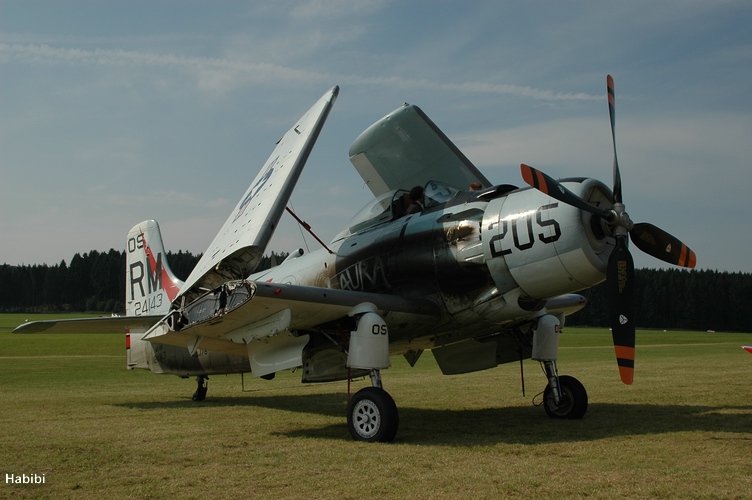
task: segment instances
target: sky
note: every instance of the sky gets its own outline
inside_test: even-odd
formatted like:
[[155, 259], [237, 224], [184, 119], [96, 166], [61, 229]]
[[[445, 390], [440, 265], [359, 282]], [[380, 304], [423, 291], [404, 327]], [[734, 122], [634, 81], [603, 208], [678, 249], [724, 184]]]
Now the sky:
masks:
[[[167, 250], [203, 253], [284, 132], [330, 87], [340, 85], [340, 94], [291, 198], [292, 207], [325, 242], [331, 240], [372, 196], [348, 160], [348, 148], [361, 131], [405, 102], [418, 105], [492, 182], [524, 185], [518, 165], [525, 162], [555, 177], [589, 176], [611, 184], [613, 155], [605, 83], [607, 73], [615, 79], [617, 147], [626, 208], [634, 222], [650, 222], [675, 235], [696, 251], [698, 269], [752, 273], [750, 221], [752, 184], [752, 2], [735, 0], [514, 2], [482, 1], [315, 0], [262, 2], [234, 1], [68, 1], [0, 0], [0, 264], [56, 264], [90, 250], [124, 249], [127, 230], [144, 219], [158, 220]], [[319, 246], [286, 213], [267, 251], [315, 250]], [[670, 268], [632, 248], [637, 268]]]

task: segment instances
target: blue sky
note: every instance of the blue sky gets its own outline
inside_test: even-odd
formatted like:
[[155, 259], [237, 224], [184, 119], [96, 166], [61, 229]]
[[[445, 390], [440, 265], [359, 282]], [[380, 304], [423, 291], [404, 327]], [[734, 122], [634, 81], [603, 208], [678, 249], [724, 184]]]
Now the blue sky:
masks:
[[[522, 185], [518, 164], [526, 162], [555, 177], [592, 176], [611, 184], [612, 153], [605, 90], [606, 73], [615, 76], [617, 100], [617, 143], [627, 209], [635, 221], [651, 222], [679, 237], [697, 252], [699, 269], [752, 272], [749, 251], [752, 241], [747, 214], [752, 213], [752, 118], [750, 97], [752, 69], [752, 3], [740, 1], [521, 2], [375, 1], [323, 0], [267, 2], [128, 1], [1, 1], [0, 9], [0, 263], [54, 264], [87, 250], [123, 249], [128, 228], [147, 217], [159, 220], [167, 249], [203, 252], [284, 132], [332, 85], [341, 85], [340, 95], [294, 193], [291, 205], [328, 242], [371, 196], [347, 158], [348, 147], [362, 130], [406, 101], [420, 106], [492, 182]], [[286, 216], [268, 250], [287, 251], [306, 246], [292, 219]], [[636, 267], [664, 267], [634, 248]], [[313, 251], [317, 244], [308, 236], [306, 245]]]

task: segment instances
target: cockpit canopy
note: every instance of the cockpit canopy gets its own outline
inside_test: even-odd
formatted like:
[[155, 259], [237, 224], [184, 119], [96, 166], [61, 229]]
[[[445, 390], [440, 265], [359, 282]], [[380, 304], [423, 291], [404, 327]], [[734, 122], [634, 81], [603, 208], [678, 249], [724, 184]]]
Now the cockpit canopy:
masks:
[[439, 181], [429, 181], [424, 188], [425, 209], [436, 205], [447, 202], [454, 198], [460, 191], [458, 188]]
[[[385, 192], [377, 197], [359, 211], [349, 222], [347, 228], [338, 234], [332, 241], [336, 241], [405, 216], [410, 205], [409, 190], [403, 189], [398, 189]], [[423, 204], [425, 209], [444, 203], [455, 197], [460, 190], [439, 181], [429, 181], [424, 188], [424, 195]]]

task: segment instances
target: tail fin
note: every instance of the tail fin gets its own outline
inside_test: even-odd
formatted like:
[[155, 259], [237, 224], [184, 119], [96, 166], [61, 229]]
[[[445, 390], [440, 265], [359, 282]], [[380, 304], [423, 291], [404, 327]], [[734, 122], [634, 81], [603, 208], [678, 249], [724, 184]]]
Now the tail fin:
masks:
[[147, 220], [136, 225], [129, 231], [126, 244], [126, 277], [125, 281], [126, 293], [126, 316], [133, 316], [166, 314], [169, 310], [172, 302], [178, 294], [184, 282], [176, 278], [170, 269], [166, 259], [166, 255], [158, 223], [153, 220]]

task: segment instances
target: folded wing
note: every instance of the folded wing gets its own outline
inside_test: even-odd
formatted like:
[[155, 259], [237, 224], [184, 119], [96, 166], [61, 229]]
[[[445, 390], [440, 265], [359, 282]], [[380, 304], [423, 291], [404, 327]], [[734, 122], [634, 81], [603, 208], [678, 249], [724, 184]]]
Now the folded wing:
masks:
[[260, 171], [234, 209], [182, 287], [177, 300], [186, 295], [196, 295], [202, 289], [211, 289], [229, 280], [247, 278], [257, 265], [274, 231], [309, 155], [339, 91], [336, 85], [320, 98], [282, 138]]
[[212, 316], [183, 330], [176, 331], [170, 327], [166, 321], [159, 321], [143, 339], [155, 343], [183, 346], [194, 344], [197, 338], [201, 339], [203, 348], [231, 353], [238, 351], [238, 345], [247, 344], [255, 339], [272, 337], [281, 331], [305, 331], [316, 330], [324, 324], [348, 316], [356, 306], [367, 303], [383, 314], [395, 313], [409, 315], [440, 317], [442, 312], [434, 301], [424, 298], [411, 298], [382, 294], [277, 283], [249, 282], [252, 288], [252, 298], [236, 308], [225, 313]]

